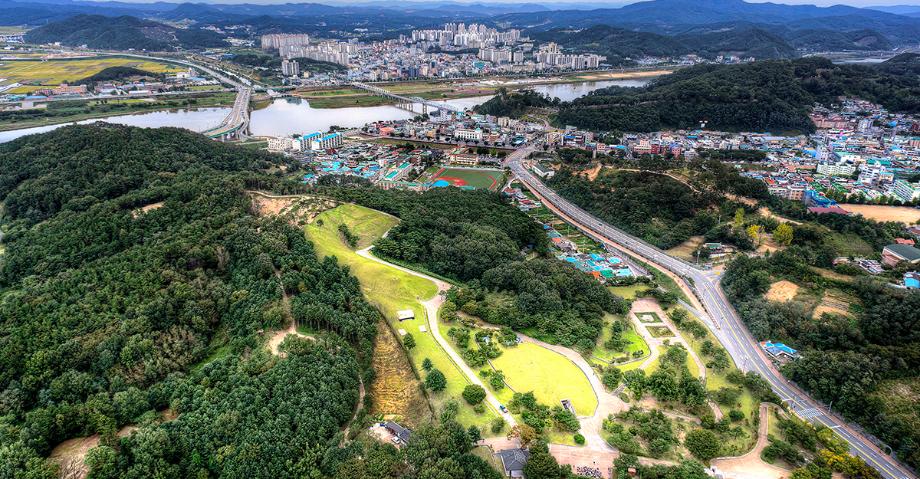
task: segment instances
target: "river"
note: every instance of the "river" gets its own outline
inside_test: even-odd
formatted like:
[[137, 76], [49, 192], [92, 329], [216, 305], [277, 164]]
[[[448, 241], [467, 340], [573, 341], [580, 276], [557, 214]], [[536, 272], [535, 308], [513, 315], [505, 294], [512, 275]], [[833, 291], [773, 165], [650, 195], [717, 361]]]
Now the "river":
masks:
[[[331, 126], [358, 127], [373, 121], [407, 119], [413, 117], [412, 113], [390, 106], [333, 108], [320, 109], [314, 108], [305, 100], [293, 98], [276, 99], [265, 108], [251, 112], [250, 130], [253, 135], [277, 137], [313, 131], [327, 131]], [[142, 127], [155, 127], [174, 126], [200, 132], [216, 125], [230, 112], [228, 107], [185, 109], [133, 114], [81, 121], [76, 123], [86, 124], [98, 121]], [[598, 89], [610, 86], [639, 87], [645, 85], [649, 80], [613, 80], [537, 85], [530, 88], [566, 102]], [[22, 136], [50, 131], [67, 124], [57, 124], [45, 126], [0, 132], [0, 143], [11, 141]], [[449, 104], [464, 109], [471, 108], [488, 100], [491, 96], [472, 97], [444, 100]], [[416, 105], [416, 110], [420, 112], [421, 108]]]

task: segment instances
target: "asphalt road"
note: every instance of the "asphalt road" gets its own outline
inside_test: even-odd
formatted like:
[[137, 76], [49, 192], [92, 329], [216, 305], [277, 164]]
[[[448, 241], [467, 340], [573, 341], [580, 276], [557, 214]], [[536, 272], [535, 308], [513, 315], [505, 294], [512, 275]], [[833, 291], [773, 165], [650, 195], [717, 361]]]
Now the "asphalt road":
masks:
[[799, 416], [815, 424], [822, 424], [832, 429], [840, 436], [849, 442], [852, 452], [880, 471], [885, 479], [905, 479], [918, 477], [885, 453], [853, 426], [810, 397], [801, 389], [784, 378], [766, 357], [758, 344], [750, 334], [725, 296], [716, 273], [702, 270], [680, 259], [670, 256], [661, 250], [602, 221], [558, 195], [523, 166], [522, 162], [535, 148], [526, 147], [509, 154], [504, 164], [532, 191], [563, 214], [571, 222], [580, 227], [621, 246], [630, 252], [665, 268], [682, 277], [696, 293], [708, 316], [704, 320], [742, 370], [756, 372], [766, 379], [776, 394]]

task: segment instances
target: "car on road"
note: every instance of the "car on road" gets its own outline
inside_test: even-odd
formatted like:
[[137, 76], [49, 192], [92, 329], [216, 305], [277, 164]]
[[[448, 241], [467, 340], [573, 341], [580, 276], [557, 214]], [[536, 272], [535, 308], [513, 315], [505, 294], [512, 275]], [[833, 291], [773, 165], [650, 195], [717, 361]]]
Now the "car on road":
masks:
[[508, 411], [506, 407], [502, 404], [500, 404], [499, 407], [502, 413], [508, 413]]

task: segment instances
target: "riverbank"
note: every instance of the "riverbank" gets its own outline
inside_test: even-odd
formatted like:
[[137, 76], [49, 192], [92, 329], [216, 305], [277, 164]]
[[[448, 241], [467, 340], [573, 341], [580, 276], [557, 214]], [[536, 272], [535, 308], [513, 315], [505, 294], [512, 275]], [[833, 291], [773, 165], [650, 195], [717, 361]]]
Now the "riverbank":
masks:
[[[655, 70], [623, 72], [611, 71], [575, 73], [567, 75], [532, 78], [496, 77], [485, 79], [459, 79], [451, 81], [439, 81], [435, 80], [383, 83], [377, 85], [394, 93], [410, 97], [419, 97], [431, 100], [445, 100], [494, 95], [499, 88], [518, 89], [532, 86], [632, 80], [646, 81], [659, 76], [669, 74], [674, 70], [661, 69]], [[308, 100], [314, 108], [335, 108], [381, 106], [395, 104], [395, 100], [375, 95], [364, 90], [350, 87], [316, 87], [295, 90], [292, 95]]]
[[4, 111], [0, 112], [0, 132], [54, 125], [101, 118], [105, 118], [158, 111], [197, 108], [207, 108], [232, 106], [235, 98], [235, 92], [211, 92], [191, 93], [187, 95], [179, 95], [165, 99], [139, 98], [93, 100], [79, 100], [49, 103], [45, 108], [37, 109]]

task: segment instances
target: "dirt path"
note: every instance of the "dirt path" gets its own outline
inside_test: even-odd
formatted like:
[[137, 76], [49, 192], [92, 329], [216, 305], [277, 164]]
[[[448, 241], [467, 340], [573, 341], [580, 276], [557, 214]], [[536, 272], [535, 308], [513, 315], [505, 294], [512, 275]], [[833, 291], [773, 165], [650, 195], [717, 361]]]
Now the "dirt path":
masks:
[[791, 472], [787, 469], [764, 462], [761, 458], [761, 453], [768, 444], [768, 436], [770, 416], [770, 405], [762, 402], [759, 409], [760, 422], [758, 432], [758, 437], [755, 447], [750, 451], [742, 456], [712, 459], [711, 464], [712, 468], [720, 472], [728, 479], [781, 479], [789, 476]]
[[442, 335], [439, 330], [438, 317], [438, 312], [445, 299], [443, 293], [450, 289], [451, 285], [444, 281], [386, 261], [374, 256], [371, 252], [372, 246], [356, 251], [358, 255], [415, 276], [423, 278], [433, 282], [437, 286], [438, 292], [435, 296], [421, 303], [425, 307], [429, 329], [435, 339], [471, 383], [482, 387], [486, 392], [486, 400], [503, 418], [511, 428], [518, 423], [510, 413], [502, 412], [500, 407], [501, 403], [495, 396], [490, 389], [485, 386], [475, 372], [464, 362], [462, 358]]
[[[636, 328], [649, 345], [651, 352], [650, 356], [643, 362], [640, 368], [644, 369], [651, 365], [659, 356], [658, 348], [664, 346], [664, 340], [667, 339], [671, 345], [680, 344], [685, 348], [689, 356], [696, 364], [700, 380], [706, 380], [706, 364], [693, 349], [660, 306], [655, 300], [647, 298], [640, 298], [634, 301], [630, 313], [633, 317], [633, 322], [638, 325]], [[666, 324], [675, 336], [670, 338], [662, 338], [654, 337], [646, 328], [657, 324]], [[646, 312], [653, 312], [659, 316], [661, 323], [647, 324], [640, 321], [638, 315]], [[723, 419], [723, 413], [717, 404], [711, 400], [707, 400], [707, 404], [712, 411], [716, 421]]]

